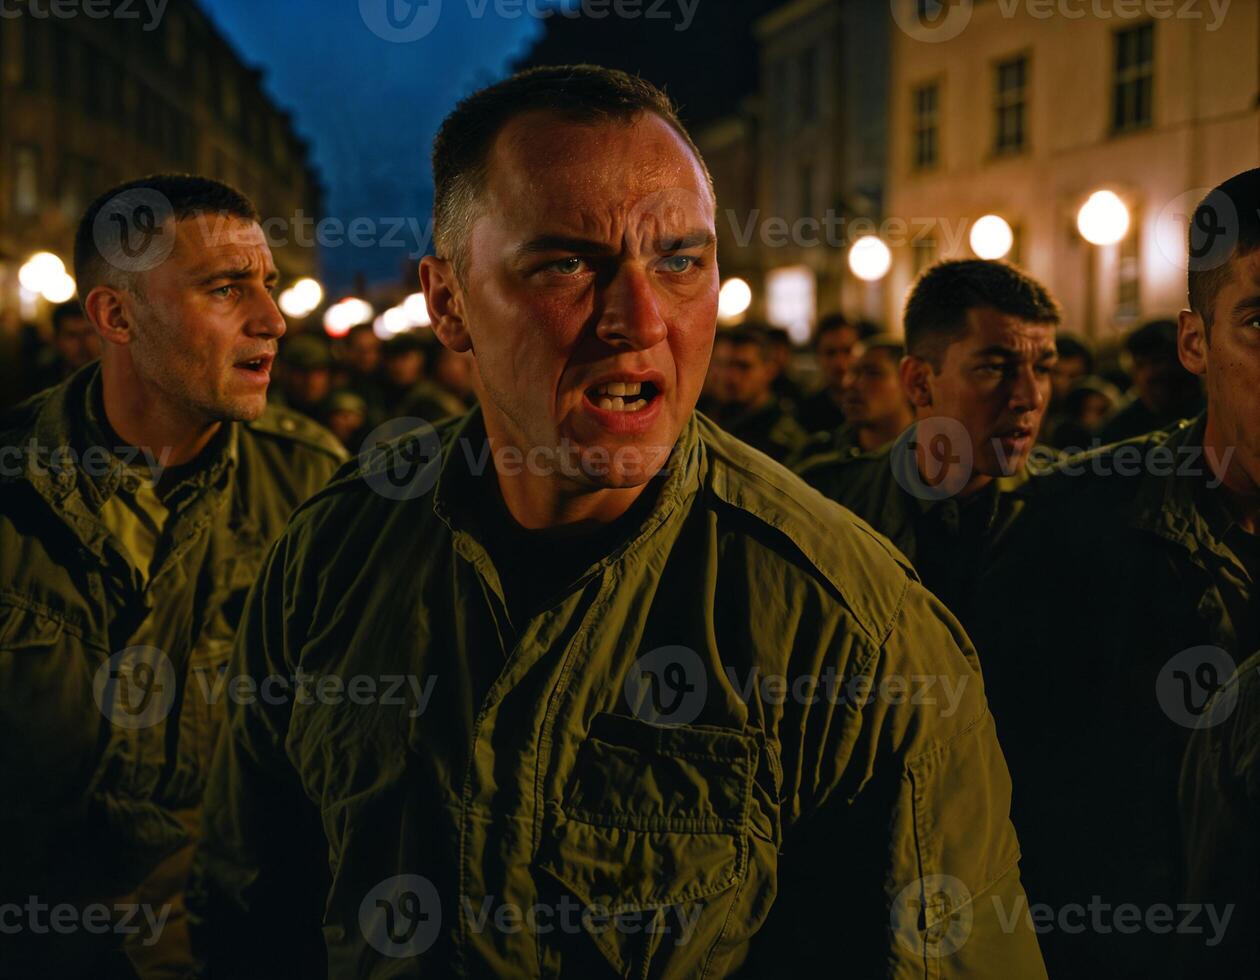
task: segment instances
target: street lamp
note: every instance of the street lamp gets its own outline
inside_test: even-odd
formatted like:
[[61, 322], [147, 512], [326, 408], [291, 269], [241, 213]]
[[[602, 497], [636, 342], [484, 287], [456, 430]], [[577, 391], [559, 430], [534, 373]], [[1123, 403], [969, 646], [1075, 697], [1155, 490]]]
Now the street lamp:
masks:
[[718, 309], [719, 320], [727, 323], [735, 321], [743, 315], [751, 305], [752, 291], [748, 283], [740, 278], [730, 278], [723, 283], [719, 292]]
[[851, 245], [847, 262], [853, 274], [863, 281], [872, 282], [882, 279], [890, 269], [892, 259], [890, 250], [882, 240], [873, 235], [867, 235], [859, 238]]
[[326, 312], [323, 323], [326, 332], [330, 337], [337, 338], [344, 337], [357, 324], [371, 321], [374, 315], [374, 309], [365, 301], [355, 297], [348, 297], [331, 306]]
[[1079, 210], [1077, 216], [1077, 226], [1080, 233], [1085, 240], [1095, 245], [1106, 246], [1115, 244], [1123, 239], [1128, 231], [1130, 220], [1129, 210], [1119, 196], [1107, 189], [1093, 192]]
[[60, 258], [50, 252], [40, 252], [31, 256], [20, 268], [18, 275], [21, 286], [34, 293], [43, 293], [50, 287], [55, 287], [66, 274], [65, 266]]
[[979, 258], [987, 260], [999, 260], [1007, 256], [1013, 247], [1014, 235], [1010, 225], [1006, 220], [996, 214], [987, 214], [978, 219], [972, 226], [969, 239], [972, 250]]
[[313, 279], [303, 277], [279, 295], [278, 304], [285, 315], [297, 319], [304, 318], [314, 311], [322, 301], [324, 294], [321, 285]]

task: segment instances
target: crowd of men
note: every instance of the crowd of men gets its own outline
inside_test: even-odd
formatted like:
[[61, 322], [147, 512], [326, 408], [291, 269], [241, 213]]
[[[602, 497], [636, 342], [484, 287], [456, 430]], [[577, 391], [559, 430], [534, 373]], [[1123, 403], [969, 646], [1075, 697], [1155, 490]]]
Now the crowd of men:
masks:
[[[287, 330], [273, 298], [278, 276], [253, 204], [227, 185], [187, 174], [148, 177], [111, 189], [83, 215], [74, 254], [82, 308], [60, 307], [40, 392], [0, 417], [0, 828], [0, 977], [807, 976], [994, 978], [1248, 976], [1260, 969], [1260, 546], [1260, 169], [1233, 176], [1205, 198], [1191, 223], [1187, 310], [1126, 336], [1123, 377], [1065, 331], [1056, 299], [1030, 275], [1002, 261], [944, 261], [923, 272], [907, 299], [902, 337], [832, 314], [814, 327], [815, 385], [800, 384], [786, 335], [761, 323], [718, 329], [713, 181], [668, 98], [637, 77], [583, 66], [530, 70], [469, 96], [445, 121], [434, 146], [436, 253], [420, 263], [433, 337], [380, 340], [366, 324], [337, 343]], [[158, 196], [170, 208], [149, 263], [123, 237], [131, 215]], [[389, 419], [423, 420], [380, 441], [370, 434]], [[1229, 236], [1225, 257], [1195, 238], [1207, 228]]]

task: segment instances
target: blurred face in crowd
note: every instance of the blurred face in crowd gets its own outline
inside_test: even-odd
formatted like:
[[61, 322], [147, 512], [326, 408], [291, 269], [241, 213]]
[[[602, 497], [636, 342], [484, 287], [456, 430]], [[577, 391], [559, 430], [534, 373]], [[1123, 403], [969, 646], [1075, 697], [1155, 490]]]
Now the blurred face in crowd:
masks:
[[771, 383], [776, 375], [777, 367], [773, 361], [763, 355], [760, 347], [754, 343], [737, 343], [720, 337], [714, 346], [713, 361], [715, 376], [715, 396], [720, 404], [750, 408], [759, 407], [769, 399]]
[[380, 364], [382, 341], [370, 330], [356, 330], [347, 337], [345, 352], [346, 363], [355, 374], [361, 377], [373, 374]]
[[1218, 459], [1230, 448], [1234, 449], [1224, 481], [1231, 490], [1254, 500], [1260, 493], [1260, 249], [1230, 259], [1231, 275], [1215, 296], [1213, 323], [1206, 333], [1201, 316], [1184, 310], [1179, 317], [1179, 346], [1181, 360], [1189, 371], [1204, 379], [1208, 406], [1206, 445], [1216, 447]]
[[339, 409], [328, 413], [326, 420], [327, 427], [348, 450], [353, 452], [355, 448], [351, 444], [354, 437], [364, 425], [365, 417], [361, 412]]
[[1114, 407], [1111, 399], [1102, 393], [1092, 391], [1085, 394], [1081, 401], [1076, 420], [1081, 425], [1092, 430], [1100, 427]]
[[424, 354], [419, 351], [410, 350], [391, 354], [385, 358], [383, 372], [386, 380], [392, 387], [400, 389], [409, 387], [420, 381], [423, 374], [424, 364]]
[[287, 398], [294, 407], [309, 409], [320, 404], [327, 396], [331, 389], [331, 370], [325, 367], [303, 368], [289, 365], [285, 367], [283, 373], [283, 385]]
[[136, 375], [147, 387], [184, 414], [205, 421], [251, 420], [262, 414], [278, 341], [285, 331], [285, 321], [272, 297], [279, 277], [262, 230], [257, 223], [223, 215], [204, 215], [174, 222], [174, 248], [158, 267], [136, 274], [136, 289], [119, 290], [99, 285], [88, 296], [88, 307], [107, 344], [106, 356], [129, 356]]
[[1137, 396], [1144, 405], [1152, 411], [1158, 413], [1172, 410], [1193, 386], [1191, 379], [1173, 349], [1165, 353], [1147, 354], [1133, 357], [1131, 373]]
[[892, 426], [901, 421], [897, 428], [903, 428], [912, 422], [912, 413], [901, 383], [897, 361], [887, 348], [877, 347], [860, 352], [851, 368], [846, 374], [842, 397], [842, 404], [846, 421], [857, 425]]
[[965, 332], [945, 348], [938, 371], [926, 360], [909, 355], [902, 363], [903, 380], [919, 419], [938, 418], [957, 420], [970, 440], [973, 473], [981, 477], [1012, 475], [1022, 467], [1034, 445], [1050, 395], [1052, 369], [1055, 358], [1055, 326], [1029, 322], [984, 306], [968, 311]]
[[1062, 404], [1077, 382], [1087, 374], [1088, 366], [1085, 358], [1080, 356], [1062, 357], [1053, 365], [1051, 374], [1052, 390], [1052, 404], [1057, 405]]
[[447, 390], [466, 400], [473, 393], [475, 363], [471, 355], [459, 353], [443, 348], [434, 369], [434, 379]]
[[817, 342], [816, 353], [825, 387], [837, 392], [842, 391], [845, 375], [853, 363], [858, 343], [858, 334], [856, 328], [844, 326], [826, 331]]
[[495, 140], [479, 212], [466, 245], [467, 265], [449, 301], [433, 283], [444, 271], [436, 259], [422, 262], [422, 283], [441, 340], [456, 351], [471, 349], [476, 357], [481, 402], [489, 436], [520, 448], [572, 446], [581, 462], [581, 472], [556, 477], [565, 484], [597, 489], [640, 486], [659, 470], [697, 402], [713, 341], [718, 293], [713, 200], [703, 170], [684, 140], [662, 118], [646, 112], [630, 122], [584, 124], [547, 112], [529, 112], [511, 120]]
[[100, 342], [96, 331], [85, 317], [77, 315], [67, 315], [62, 317], [55, 330], [53, 341], [61, 362], [73, 371], [80, 368], [94, 360], [100, 356]]

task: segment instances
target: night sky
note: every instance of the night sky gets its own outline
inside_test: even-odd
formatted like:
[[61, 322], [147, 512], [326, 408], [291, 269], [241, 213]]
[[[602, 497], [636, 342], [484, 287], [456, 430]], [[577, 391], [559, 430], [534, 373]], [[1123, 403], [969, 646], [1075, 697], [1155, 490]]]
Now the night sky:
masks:
[[[496, 3], [471, 0], [421, 0], [417, 8], [436, 5], [442, 14], [427, 35], [415, 40], [388, 41], [368, 27], [369, 20], [388, 36], [395, 30], [385, 18], [385, 3], [396, 3], [395, 23], [404, 23], [412, 0], [352, 0], [315, 4], [305, 0], [202, 0], [202, 5], [247, 62], [264, 70], [266, 89], [280, 106], [292, 112], [299, 133], [311, 143], [314, 162], [326, 186], [325, 214], [348, 223], [359, 216], [375, 220], [382, 239], [405, 218], [407, 226], [390, 234], [396, 246], [367, 248], [343, 245], [322, 250], [326, 280], [333, 294], [348, 289], [359, 271], [371, 282], [398, 281], [409, 255], [423, 254], [430, 219], [432, 188], [428, 151], [440, 120], [462, 95], [505, 74], [513, 60], [525, 54], [544, 28], [538, 18], [495, 16]], [[427, 30], [423, 12], [398, 36]]]

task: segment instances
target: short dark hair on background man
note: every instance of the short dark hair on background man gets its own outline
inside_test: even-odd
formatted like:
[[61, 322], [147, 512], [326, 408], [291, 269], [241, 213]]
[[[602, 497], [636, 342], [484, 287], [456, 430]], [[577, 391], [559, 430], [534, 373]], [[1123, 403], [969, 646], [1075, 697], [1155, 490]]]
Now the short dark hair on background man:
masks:
[[78, 301], [68, 301], [55, 306], [51, 313], [51, 322], [54, 334], [59, 333], [68, 319], [73, 318], [84, 319], [84, 313]]
[[1078, 337], [1067, 333], [1061, 333], [1056, 335], [1056, 346], [1059, 360], [1064, 361], [1079, 358], [1085, 362], [1085, 374], [1092, 374], [1094, 369], [1094, 355], [1092, 349]]
[[762, 360], [767, 360], [771, 355], [770, 341], [766, 326], [757, 321], [747, 321], [737, 326], [722, 328], [717, 331], [715, 338], [715, 343], [727, 343], [737, 347], [744, 346], [755, 346], [759, 356]]
[[859, 334], [857, 326], [853, 323], [842, 313], [835, 312], [823, 316], [817, 323], [813, 337], [814, 345], [817, 346], [826, 334], [844, 329], [852, 330], [856, 338]]
[[221, 214], [247, 221], [259, 222], [259, 215], [251, 200], [234, 188], [216, 180], [189, 174], [157, 174], [120, 184], [105, 192], [90, 204], [79, 222], [74, 245], [74, 265], [80, 299], [85, 299], [92, 289], [106, 283], [136, 289], [135, 278], [121, 271], [102, 250], [96, 227], [98, 217], [107, 207], [124, 216], [143, 206], [161, 202], [162, 213], [178, 221], [204, 214]]
[[900, 362], [901, 358], [905, 356], [905, 345], [902, 339], [892, 334], [886, 333], [876, 333], [862, 341], [863, 350], [867, 352], [874, 351], [882, 351], [890, 358], [895, 366]]
[[461, 101], [442, 123], [434, 143], [432, 158], [434, 181], [434, 241], [439, 256], [453, 261], [457, 274], [462, 273], [466, 240], [476, 215], [476, 204], [485, 184], [490, 151], [499, 132], [514, 118], [529, 111], [549, 111], [578, 122], [593, 123], [612, 121], [630, 122], [647, 111], [664, 119], [688, 145], [702, 169], [712, 191], [712, 179], [700, 153], [679, 118], [676, 106], [662, 90], [642, 79], [615, 69], [583, 64], [532, 68], [477, 92]]
[[926, 270], [915, 283], [906, 304], [904, 317], [907, 352], [926, 361], [938, 372], [941, 368], [947, 347], [966, 331], [968, 312], [974, 309], [990, 308], [1025, 321], [1042, 324], [1058, 324], [1062, 316], [1057, 303], [1040, 283], [1007, 263], [977, 259], [940, 262]]
[[1178, 322], [1168, 319], [1157, 319], [1142, 324], [1125, 336], [1123, 343], [1124, 350], [1134, 359], [1156, 359], [1168, 361], [1178, 361]]
[[1197, 206], [1188, 228], [1188, 294], [1190, 308], [1202, 318], [1209, 341], [1217, 293], [1232, 277], [1231, 258], [1248, 254], [1260, 246], [1260, 169], [1251, 169], [1233, 176], [1212, 190]]

